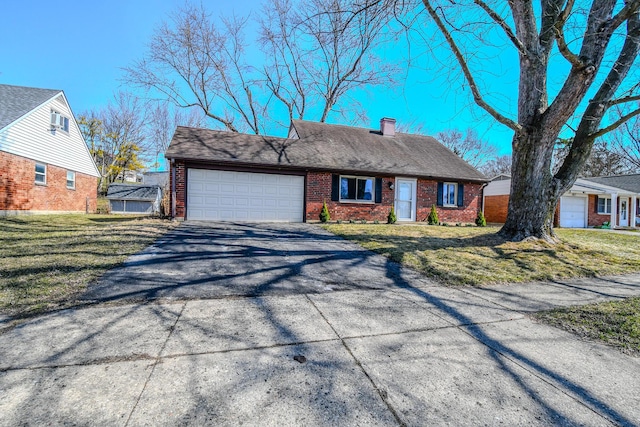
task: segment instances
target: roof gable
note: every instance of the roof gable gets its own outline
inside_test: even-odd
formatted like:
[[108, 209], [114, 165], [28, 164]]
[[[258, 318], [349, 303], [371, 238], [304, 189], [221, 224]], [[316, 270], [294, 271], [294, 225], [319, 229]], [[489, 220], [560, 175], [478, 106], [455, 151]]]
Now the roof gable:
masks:
[[290, 133], [295, 138], [281, 138], [184, 127], [178, 127], [164, 157], [186, 160], [273, 167], [337, 171], [358, 173], [399, 175], [483, 182], [487, 181], [486, 177], [433, 138], [427, 136], [396, 133], [394, 137], [384, 136], [378, 131], [367, 129], [296, 120], [292, 122]]
[[[98, 171], [63, 91], [3, 85], [0, 85], [0, 113], [7, 124], [0, 127], [0, 150], [12, 154], [85, 174], [91, 176], [99, 176]], [[69, 127], [68, 132], [61, 130], [53, 131], [51, 125], [51, 110], [57, 111], [69, 119]]]
[[4, 128], [30, 112], [62, 92], [61, 90], [44, 89], [0, 84], [0, 131]]

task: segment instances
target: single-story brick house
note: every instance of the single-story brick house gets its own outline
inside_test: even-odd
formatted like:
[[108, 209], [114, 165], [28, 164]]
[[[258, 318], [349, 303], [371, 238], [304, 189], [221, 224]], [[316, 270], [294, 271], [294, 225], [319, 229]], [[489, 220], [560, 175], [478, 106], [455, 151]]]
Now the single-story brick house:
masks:
[[[640, 174], [625, 175], [605, 177], [581, 178], [576, 181], [570, 190], [561, 197], [556, 210], [555, 224], [561, 227], [582, 228], [598, 226], [608, 223], [613, 227], [635, 227], [640, 226]], [[483, 207], [486, 220], [493, 223], [502, 223], [506, 221], [511, 182], [510, 177], [502, 175], [493, 179], [483, 190]]]
[[239, 221], [285, 221], [294, 222], [317, 221], [324, 201], [328, 206], [332, 220], [348, 220], [385, 221], [393, 205], [399, 221], [425, 221], [433, 204], [437, 206], [440, 222], [473, 223], [480, 208], [481, 187], [488, 181], [482, 174], [432, 137], [395, 132], [395, 120], [383, 118], [380, 129], [368, 129], [298, 120], [292, 122], [287, 139], [178, 126], [165, 156], [170, 162], [170, 179], [172, 214], [176, 219]]
[[93, 212], [96, 208], [98, 171], [74, 117], [63, 91], [7, 85], [0, 85], [0, 216], [27, 213]]
[[111, 183], [108, 188], [106, 197], [109, 201], [110, 213], [127, 214], [152, 215], [160, 213], [160, 205], [162, 197], [162, 188], [158, 185], [135, 184], [121, 183]]

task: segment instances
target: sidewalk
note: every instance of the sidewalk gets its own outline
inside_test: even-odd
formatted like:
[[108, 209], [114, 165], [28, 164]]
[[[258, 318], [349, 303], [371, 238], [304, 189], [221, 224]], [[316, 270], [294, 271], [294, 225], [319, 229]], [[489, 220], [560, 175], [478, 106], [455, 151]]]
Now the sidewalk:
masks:
[[312, 294], [171, 301], [142, 304], [108, 304], [53, 313], [24, 323], [0, 335], [0, 426], [53, 424], [110, 425], [441, 425], [640, 425], [639, 384], [640, 360], [603, 345], [582, 341], [568, 333], [533, 321], [526, 313], [552, 307], [580, 304], [640, 295], [640, 275], [478, 288], [438, 287], [403, 274], [395, 289], [352, 290]]

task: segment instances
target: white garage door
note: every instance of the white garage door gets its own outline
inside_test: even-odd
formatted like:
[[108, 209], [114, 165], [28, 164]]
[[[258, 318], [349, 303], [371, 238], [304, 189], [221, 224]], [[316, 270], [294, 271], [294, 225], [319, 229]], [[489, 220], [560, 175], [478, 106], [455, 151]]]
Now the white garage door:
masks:
[[582, 228], [586, 227], [586, 206], [587, 198], [567, 196], [561, 198], [560, 213], [560, 227]]
[[187, 218], [193, 220], [240, 221], [262, 221], [303, 222], [304, 176], [283, 175], [226, 171], [188, 169], [187, 202]]

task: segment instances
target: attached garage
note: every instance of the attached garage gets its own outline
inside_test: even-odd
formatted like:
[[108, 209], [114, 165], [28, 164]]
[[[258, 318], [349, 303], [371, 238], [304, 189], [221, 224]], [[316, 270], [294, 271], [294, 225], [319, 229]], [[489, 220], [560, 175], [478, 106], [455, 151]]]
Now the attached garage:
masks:
[[304, 211], [304, 176], [276, 174], [199, 169], [189, 168], [187, 176], [187, 220], [282, 222], [302, 222]]
[[585, 228], [587, 223], [586, 221], [587, 211], [587, 197], [565, 196], [560, 198], [560, 216], [559, 223], [560, 227], [575, 228]]

